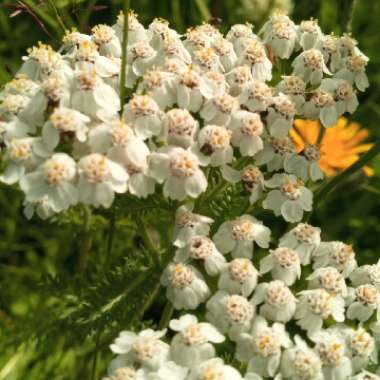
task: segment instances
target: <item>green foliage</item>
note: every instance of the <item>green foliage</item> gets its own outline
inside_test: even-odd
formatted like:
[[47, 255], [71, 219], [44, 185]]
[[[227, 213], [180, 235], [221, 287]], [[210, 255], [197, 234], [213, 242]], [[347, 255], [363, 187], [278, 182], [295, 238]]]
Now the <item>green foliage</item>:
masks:
[[[21, 197], [17, 190], [0, 186], [0, 380], [89, 379], [100, 379], [110, 358], [108, 346], [119, 330], [159, 324], [165, 301], [159, 294], [159, 274], [173, 252], [164, 250], [172, 235], [174, 212], [179, 204], [156, 195], [143, 199], [127, 196], [120, 197], [111, 210], [94, 213], [85, 225], [83, 209], [78, 208], [46, 222], [35, 219], [27, 221], [21, 213]], [[90, 26], [99, 23], [112, 24], [123, 5], [123, 0], [101, 1], [91, 0], [13, 1], [3, 0], [0, 5], [0, 84], [4, 83], [14, 75], [27, 48], [41, 40], [58, 47], [63, 31], [62, 25], [87, 32]], [[380, 99], [380, 52], [378, 48], [380, 7], [380, 1], [330, 0], [296, 0], [293, 18], [298, 21], [312, 17], [317, 18], [325, 31], [339, 33], [351, 30], [362, 49], [371, 59], [368, 71], [371, 87], [362, 99], [355, 120], [371, 131], [372, 140], [379, 139]], [[380, 159], [372, 163], [376, 174], [371, 180], [358, 176], [330, 195], [313, 215], [311, 222], [322, 226], [325, 240], [343, 240], [354, 244], [360, 263], [375, 261], [378, 256], [379, 217]], [[141, 21], [146, 24], [156, 17], [165, 17], [181, 32], [211, 16], [221, 19], [223, 31], [233, 23], [244, 22], [250, 15], [244, 13], [240, 0], [168, 0], [162, 1], [132, 0], [132, 7], [140, 16]], [[221, 186], [220, 174], [212, 171], [207, 175], [212, 187], [196, 201], [195, 210], [215, 219], [214, 229], [224, 220], [252, 211], [240, 185]], [[263, 213], [257, 216], [273, 229], [276, 237], [284, 232], [284, 225], [274, 224], [272, 215]], [[90, 236], [85, 246], [82, 241]]]

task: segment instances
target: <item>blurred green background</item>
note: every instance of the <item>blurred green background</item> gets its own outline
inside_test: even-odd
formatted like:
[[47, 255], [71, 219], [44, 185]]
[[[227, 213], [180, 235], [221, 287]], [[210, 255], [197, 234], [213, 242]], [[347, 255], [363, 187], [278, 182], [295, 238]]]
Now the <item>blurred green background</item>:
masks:
[[[126, 221], [118, 224], [114, 243], [115, 247], [111, 262], [105, 257], [107, 226], [102, 218], [95, 219], [91, 232], [94, 237], [88, 271], [78, 274], [77, 255], [83, 236], [80, 217], [62, 218], [47, 222], [36, 219], [28, 222], [21, 214], [22, 197], [16, 189], [0, 185], [0, 380], [23, 379], [100, 379], [110, 358], [108, 345], [114, 334], [109, 334], [113, 321], [107, 321], [107, 332], [90, 324], [98, 319], [80, 321], [83, 310], [94, 311], [102, 291], [111, 293], [124, 288], [123, 277], [118, 268], [124, 268], [125, 253], [138, 248], [139, 242]], [[351, 32], [358, 41], [361, 49], [370, 59], [368, 71], [371, 86], [366, 93], [360, 95], [361, 106], [351, 119], [370, 131], [369, 142], [379, 139], [380, 111], [380, 0], [287, 0], [131, 0], [132, 6], [145, 26], [156, 17], [167, 18], [173, 26], [183, 33], [190, 26], [212, 17], [225, 30], [234, 23], [253, 22], [257, 31], [272, 10], [268, 5], [283, 8], [289, 11], [296, 22], [313, 17], [318, 18], [324, 33]], [[14, 1], [0, 0], [0, 85], [12, 78], [28, 48], [40, 40], [58, 47], [62, 32], [57, 14], [67, 27], [76, 26], [85, 33], [96, 23], [113, 24], [122, 6], [122, 0], [103, 1], [85, 0], [34, 0]], [[376, 174], [369, 179], [360, 173], [328, 197], [315, 212], [311, 222], [322, 227], [324, 240], [342, 240], [353, 245], [361, 263], [378, 261], [380, 252], [380, 157], [371, 162]], [[121, 306], [117, 311], [119, 324], [131, 317]], [[107, 276], [101, 275], [105, 265], [116, 269]], [[69, 330], [73, 323], [78, 321], [78, 330]], [[77, 315], [78, 303], [82, 311]], [[72, 315], [68, 305], [73, 307]]]

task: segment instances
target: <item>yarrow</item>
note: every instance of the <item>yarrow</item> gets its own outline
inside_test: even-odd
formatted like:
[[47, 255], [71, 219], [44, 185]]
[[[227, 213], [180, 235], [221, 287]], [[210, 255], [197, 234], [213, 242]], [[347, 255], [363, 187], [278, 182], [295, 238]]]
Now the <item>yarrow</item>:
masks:
[[[122, 331], [109, 347], [116, 356], [109, 366], [108, 380], [250, 380], [269, 379], [322, 380], [377, 379], [368, 371], [377, 367], [377, 348], [380, 343], [380, 265], [358, 266], [353, 247], [339, 241], [322, 241], [320, 229], [305, 222], [304, 214], [312, 211], [313, 201], [312, 183], [324, 178], [319, 166], [320, 152], [319, 140], [308, 144], [298, 154], [289, 133], [295, 119], [310, 118], [320, 121], [324, 129], [332, 126], [342, 114], [354, 112], [358, 105], [357, 92], [367, 89], [368, 81], [365, 71], [368, 60], [350, 36], [324, 36], [316, 20], [303, 21], [298, 26], [286, 15], [272, 15], [257, 36], [249, 24], [233, 25], [225, 36], [211, 24], [204, 23], [180, 35], [164, 20], [156, 19], [146, 29], [132, 13], [120, 16], [114, 26], [96, 25], [88, 36], [75, 31], [67, 32], [59, 52], [41, 43], [30, 49], [16, 77], [0, 92], [0, 142], [5, 169], [0, 180], [7, 184], [18, 184], [24, 195], [24, 212], [29, 219], [35, 214], [46, 219], [82, 204], [99, 213], [125, 199], [131, 204], [139, 198], [162, 201], [165, 212], [173, 212], [173, 229], [168, 226], [165, 241], [170, 239], [173, 246], [158, 250], [157, 269], [163, 268], [158, 286], [165, 287], [167, 302], [160, 330]], [[267, 213], [291, 223], [284, 235], [277, 237]], [[235, 195], [243, 198], [238, 207], [224, 214], [219, 212], [218, 199], [223, 198], [232, 204]], [[124, 16], [128, 18], [127, 62], [122, 69]], [[120, 103], [119, 80], [124, 68], [129, 96]], [[275, 72], [280, 60], [290, 60], [289, 72]]]

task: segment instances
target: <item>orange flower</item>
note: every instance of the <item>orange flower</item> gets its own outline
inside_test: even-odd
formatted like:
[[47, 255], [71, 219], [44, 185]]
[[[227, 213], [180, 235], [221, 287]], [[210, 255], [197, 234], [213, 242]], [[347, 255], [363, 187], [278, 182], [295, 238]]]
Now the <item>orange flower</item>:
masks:
[[[322, 170], [328, 176], [333, 176], [350, 166], [359, 159], [360, 154], [369, 150], [373, 144], [367, 143], [362, 143], [369, 135], [368, 129], [361, 129], [359, 124], [354, 122], [349, 123], [346, 118], [341, 117], [334, 126], [326, 129], [320, 145], [321, 155], [319, 163]], [[305, 143], [316, 144], [317, 142], [321, 127], [319, 121], [313, 120], [306, 120], [298, 119], [294, 121], [294, 127], [289, 131], [298, 153], [304, 149]], [[373, 170], [368, 167], [364, 167], [364, 171], [368, 176], [373, 175]]]

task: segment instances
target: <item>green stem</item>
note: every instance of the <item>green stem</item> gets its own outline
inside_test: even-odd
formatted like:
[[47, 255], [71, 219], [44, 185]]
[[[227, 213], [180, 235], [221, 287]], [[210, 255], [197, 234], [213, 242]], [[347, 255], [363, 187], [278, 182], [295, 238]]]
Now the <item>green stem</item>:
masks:
[[181, 9], [180, 0], [172, 0], [172, 8], [173, 20], [177, 30], [182, 32], [184, 28], [183, 23], [183, 21], [181, 13]]
[[145, 246], [152, 255], [153, 260], [157, 267], [160, 267], [161, 263], [159, 250], [156, 248], [151, 239], [141, 218], [137, 216], [136, 221], [136, 223], [139, 229], [138, 232], [142, 238]]
[[49, 0], [49, 2], [54, 12], [58, 22], [62, 29], [64, 33], [65, 33], [67, 29], [63, 21], [53, 0]]
[[83, 230], [79, 248], [78, 267], [78, 272], [84, 272], [87, 267], [88, 260], [91, 247], [92, 243], [91, 224], [91, 219], [92, 215], [91, 210], [88, 206], [83, 206]]
[[204, 21], [207, 21], [211, 19], [211, 14], [204, 0], [195, 0], [195, 2], [202, 17]]
[[[96, 375], [97, 363], [99, 349], [100, 343], [101, 330], [99, 326], [98, 325], [96, 336], [95, 349], [92, 366], [91, 375], [91, 379], [94, 380], [96, 379]], [[98, 324], [99, 325], [99, 322]]]
[[319, 145], [320, 145], [323, 139], [326, 129], [326, 128], [321, 125], [316, 144]]
[[361, 158], [352, 165], [333, 178], [318, 190], [314, 198], [314, 207], [323, 199], [339, 184], [345, 180], [351, 175], [360, 169], [368, 163], [375, 157], [380, 153], [380, 140], [375, 143], [371, 149], [361, 156]]
[[39, 6], [35, 4], [32, 0], [23, 0], [22, 2], [24, 3], [37, 15], [47, 24], [53, 29], [56, 30], [58, 29], [58, 25], [56, 21], [47, 13]]
[[106, 261], [105, 270], [107, 271], [109, 268], [111, 261], [111, 259], [113, 244], [115, 232], [116, 216], [116, 212], [115, 207], [112, 207], [109, 222], [109, 226], [107, 242]]
[[123, 12], [124, 16], [124, 21], [122, 39], [122, 51], [121, 70], [120, 81], [119, 85], [120, 105], [120, 115], [122, 115], [123, 111], [124, 102], [126, 97], [126, 89], [125, 85], [126, 73], [127, 55], [128, 35], [128, 31], [129, 27], [128, 23], [129, 19], [130, 0], [125, 0]]
[[83, 15], [80, 19], [80, 28], [82, 32], [86, 32], [88, 28], [88, 25], [91, 14], [92, 11], [97, 2], [97, 0], [90, 0], [86, 6], [86, 10], [82, 11]]
[[167, 327], [168, 326], [173, 314], [174, 310], [174, 308], [170, 301], [168, 301], [165, 306], [164, 310], [159, 323], [159, 329], [163, 329]]

